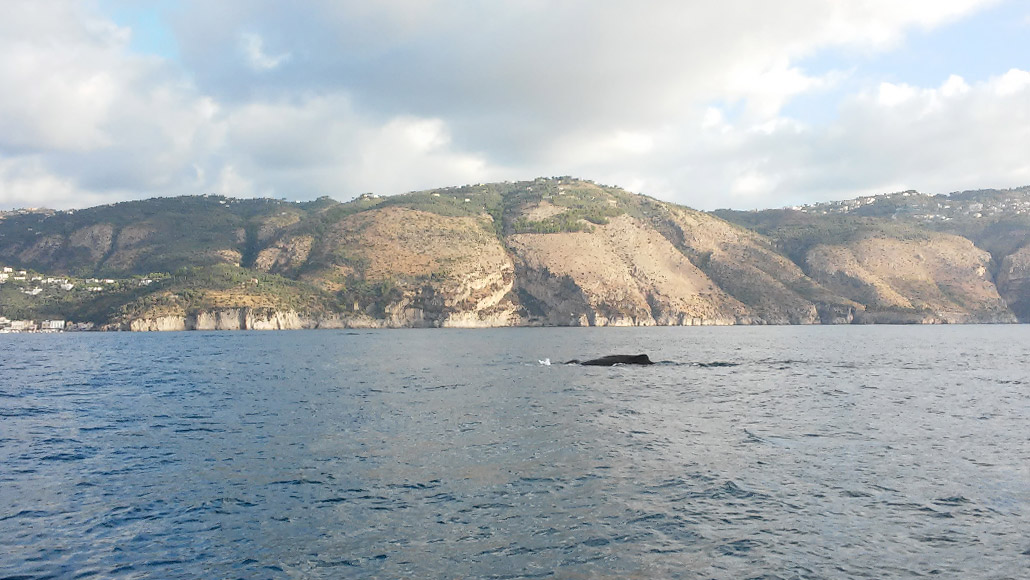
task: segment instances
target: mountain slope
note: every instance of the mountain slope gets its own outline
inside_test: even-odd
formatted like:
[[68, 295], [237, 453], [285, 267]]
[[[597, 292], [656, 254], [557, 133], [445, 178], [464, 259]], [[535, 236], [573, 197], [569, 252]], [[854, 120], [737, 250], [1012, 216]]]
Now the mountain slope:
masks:
[[[33, 302], [29, 280], [0, 288], [0, 312], [91, 320], [100, 325], [133, 329], [382, 326], [785, 324], [869, 322], [1007, 322], [1030, 315], [1030, 223], [1001, 214], [988, 223], [981, 218], [947, 220], [912, 210], [893, 197], [831, 207], [856, 209], [704, 213], [591, 182], [564, 177], [513, 183], [478, 184], [386, 197], [365, 195], [345, 204], [326, 198], [304, 203], [197, 196], [136, 201], [72, 212], [17, 212], [0, 215], [0, 264], [53, 275], [130, 279], [145, 277], [153, 282], [107, 286], [103, 292], [74, 292]], [[907, 193], [913, 204], [949, 206], [953, 202]], [[961, 198], [963, 208], [978, 208], [976, 199]], [[998, 203], [1021, 204], [1006, 192]]]

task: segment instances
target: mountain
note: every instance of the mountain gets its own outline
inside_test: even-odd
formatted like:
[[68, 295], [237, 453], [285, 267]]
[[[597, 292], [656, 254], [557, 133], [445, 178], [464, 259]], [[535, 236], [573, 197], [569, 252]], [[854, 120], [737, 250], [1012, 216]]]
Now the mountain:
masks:
[[326, 197], [311, 202], [195, 196], [134, 201], [76, 211], [23, 210], [0, 214], [0, 264], [25, 276], [10, 276], [0, 288], [0, 316], [88, 321], [102, 328], [135, 329], [571, 325], [800, 324], [867, 322], [1011, 322], [1030, 319], [1030, 188], [931, 196], [910, 192], [784, 210], [702, 212], [584, 180], [562, 177], [512, 183], [478, 184], [383, 197], [366, 194], [344, 204]]

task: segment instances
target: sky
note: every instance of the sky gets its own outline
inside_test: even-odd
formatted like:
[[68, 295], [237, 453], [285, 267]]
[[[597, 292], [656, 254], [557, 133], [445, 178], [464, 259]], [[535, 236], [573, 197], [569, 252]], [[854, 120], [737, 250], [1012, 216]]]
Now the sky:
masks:
[[311, 0], [287, 3], [270, 0], [4, 0], [0, 42], [0, 210], [24, 207], [77, 208], [148, 197], [205, 194], [309, 200], [325, 195], [344, 201], [367, 191], [385, 195], [452, 185], [570, 175], [705, 210], [771, 208], [913, 189], [928, 193], [1030, 185], [1030, 3], [1026, 0], [621, 0], [353, 0]]

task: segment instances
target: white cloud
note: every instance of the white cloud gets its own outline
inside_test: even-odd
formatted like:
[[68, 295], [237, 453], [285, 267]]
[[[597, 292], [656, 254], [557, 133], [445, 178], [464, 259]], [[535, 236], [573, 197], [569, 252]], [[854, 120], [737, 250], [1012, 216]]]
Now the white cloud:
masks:
[[969, 92], [971, 88], [965, 81], [963, 78], [957, 75], [951, 75], [942, 86], [940, 92], [943, 97], [951, 98], [963, 95]]
[[1003, 75], [993, 80], [992, 85], [996, 94], [999, 96], [1004, 97], [1023, 92], [1030, 86], [1030, 72], [1017, 69], [1011, 69]]
[[[69, 178], [51, 173], [39, 156], [25, 156], [13, 159], [0, 157], [0, 207], [19, 207], [78, 208], [101, 204], [110, 201], [111, 192], [96, 192], [81, 189]], [[123, 199], [129, 196], [129, 192], [120, 192]]]
[[880, 84], [877, 96], [877, 103], [886, 107], [893, 107], [904, 103], [911, 100], [917, 94], [913, 87], [902, 84], [901, 85], [885, 82]]
[[240, 175], [234, 166], [230, 164], [222, 167], [217, 180], [214, 184], [213, 190], [221, 195], [233, 197], [248, 197], [261, 194], [256, 190], [252, 181]]
[[347, 180], [353, 188], [363, 191], [386, 191], [398, 192], [414, 190], [432, 185], [441, 186], [500, 179], [501, 169], [490, 166], [487, 161], [476, 155], [451, 150], [449, 132], [442, 120], [401, 117], [389, 121], [385, 125], [366, 127], [351, 147], [352, 155], [345, 162], [343, 169], [349, 174]]
[[241, 50], [251, 68], [258, 71], [266, 71], [278, 68], [280, 65], [289, 60], [291, 55], [288, 53], [284, 53], [273, 56], [266, 54], [264, 47], [264, 40], [260, 35], [252, 33], [241, 33], [239, 37]]
[[[572, 174], [629, 187], [698, 207], [778, 205], [904, 184], [938, 190], [1030, 183], [1025, 158], [1029, 73], [1015, 68], [983, 83], [952, 76], [936, 87], [922, 87], [908, 79], [848, 79], [849, 70], [815, 74], [797, 63], [828, 50], [887, 51], [901, 44], [912, 28], [929, 29], [959, 20], [996, 0], [816, 0], [618, 3], [592, 1], [478, 3], [456, 0], [370, 2], [317, 0], [298, 6], [263, 0], [186, 1], [173, 20], [181, 63], [130, 53], [131, 30], [113, 24], [88, 3], [19, 1], [7, 3], [0, 31], [0, 187], [0, 208], [21, 205], [81, 206], [98, 200], [205, 192], [309, 198], [324, 194], [344, 198], [362, 191], [389, 193], [466, 182]], [[785, 116], [784, 105], [815, 94], [840, 99], [838, 117], [816, 123]]]
[[[3, 148], [33, 151], [53, 150], [84, 151], [109, 144], [112, 137], [103, 131], [102, 124], [111, 116], [113, 103], [124, 87], [122, 79], [110, 66], [128, 39], [127, 31], [98, 20], [74, 5], [55, 3], [14, 3], [5, 7], [4, 23], [0, 25], [0, 84], [0, 132]], [[132, 74], [133, 63], [127, 62], [129, 69], [124, 71]]]
[[361, 116], [346, 96], [334, 95], [289, 102], [252, 104], [238, 108], [224, 118], [226, 140], [221, 156], [233, 164], [238, 175], [247, 175], [255, 184], [252, 189], [257, 194], [259, 182], [272, 193], [302, 192], [304, 198], [327, 193], [342, 198], [363, 191], [388, 191], [394, 193], [415, 189], [421, 184], [446, 185], [486, 179], [490, 174], [486, 162], [477, 156], [457, 151], [452, 148], [449, 128], [442, 119], [405, 116], [374, 122]]
[[[723, 132], [684, 133], [678, 145], [702, 162], [697, 165], [722, 169], [686, 171], [672, 182], [692, 180], [695, 188], [713, 193], [692, 199], [695, 204], [709, 209], [720, 206], [759, 207], [792, 204], [914, 188], [933, 193], [945, 193], [966, 188], [1019, 186], [1030, 183], [1030, 159], [1024, 154], [1030, 139], [1030, 83], [1021, 82], [1027, 72], [1017, 70], [971, 85], [954, 75], [937, 87], [880, 86], [876, 92], [853, 96], [844, 103], [839, 120], [822, 127], [800, 126], [788, 121], [759, 132], [752, 126], [735, 125]], [[667, 171], [675, 160], [656, 161], [656, 172]]]
[[772, 176], [756, 171], [750, 171], [734, 179], [730, 187], [730, 195], [739, 199], [764, 195], [774, 188], [777, 180]]
[[722, 110], [716, 107], [710, 106], [706, 108], [701, 124], [701, 128], [707, 130], [728, 130]]

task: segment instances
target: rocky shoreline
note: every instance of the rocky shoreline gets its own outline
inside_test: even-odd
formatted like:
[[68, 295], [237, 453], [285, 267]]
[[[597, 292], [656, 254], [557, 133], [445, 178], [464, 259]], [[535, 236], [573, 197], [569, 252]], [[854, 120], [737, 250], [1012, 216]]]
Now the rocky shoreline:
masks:
[[848, 316], [800, 323], [767, 322], [750, 318], [742, 319], [685, 317], [678, 320], [664, 320], [657, 323], [652, 317], [646, 320], [584, 316], [570, 317], [568, 324], [553, 324], [545, 320], [514, 318], [501, 319], [477, 318], [473, 313], [461, 314], [440, 318], [428, 318], [419, 309], [412, 309], [390, 318], [374, 318], [366, 316], [314, 316], [291, 311], [262, 312], [258, 309], [233, 308], [178, 316], [174, 315], [134, 319], [127, 322], [97, 326], [92, 330], [145, 332], [166, 331], [298, 330], [327, 329], [467, 328], [540, 327], [639, 327], [662, 326], [724, 326], [890, 324], [899, 325], [926, 324], [1009, 324], [1017, 321], [1005, 316], [985, 316], [978, 318], [947, 319], [933, 314], [921, 314], [859, 311]]

